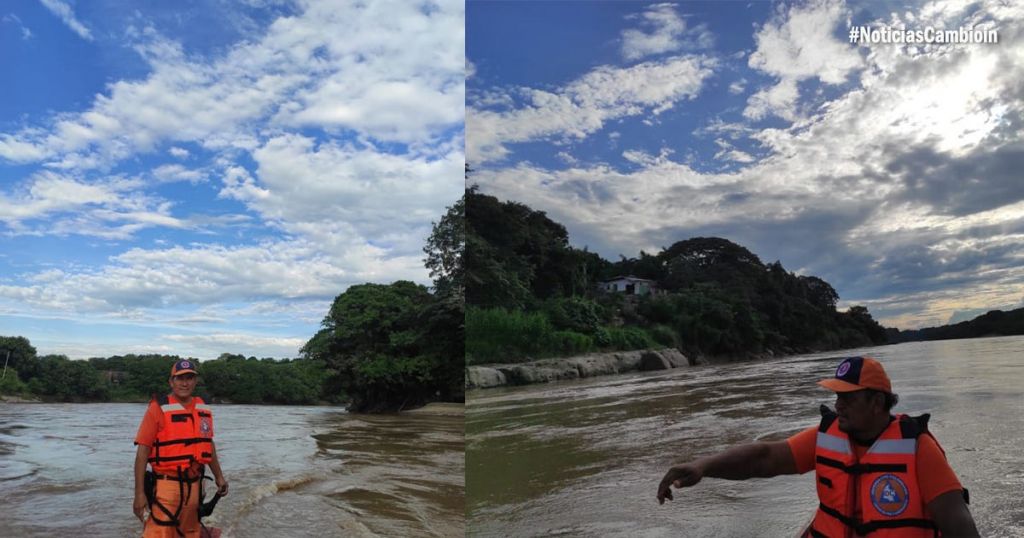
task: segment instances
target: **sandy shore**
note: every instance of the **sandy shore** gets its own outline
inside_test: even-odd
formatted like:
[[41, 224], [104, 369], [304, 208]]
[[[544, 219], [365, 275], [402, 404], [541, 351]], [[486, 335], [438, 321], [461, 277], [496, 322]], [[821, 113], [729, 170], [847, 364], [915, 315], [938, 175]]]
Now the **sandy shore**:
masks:
[[464, 416], [465, 405], [461, 403], [449, 403], [435, 402], [427, 404], [423, 407], [415, 409], [403, 411], [402, 414], [416, 414], [440, 416]]

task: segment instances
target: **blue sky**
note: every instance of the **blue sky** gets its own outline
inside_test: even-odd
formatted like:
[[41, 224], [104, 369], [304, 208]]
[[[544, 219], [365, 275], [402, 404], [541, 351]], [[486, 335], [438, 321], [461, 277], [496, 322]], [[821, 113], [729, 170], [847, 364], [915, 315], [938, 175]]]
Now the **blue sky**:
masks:
[[[1021, 127], [1024, 111], [1024, 8], [1003, 1], [853, 2], [811, 0], [799, 2], [468, 2], [467, 7], [466, 156], [482, 192], [525, 203], [566, 225], [572, 243], [612, 259], [660, 250], [679, 240], [699, 236], [721, 236], [747, 247], [766, 262], [780, 260], [788, 270], [823, 277], [841, 294], [840, 308], [862, 303], [884, 324], [905, 329], [962, 321], [991, 309], [1024, 306], [1024, 146]], [[999, 44], [852, 44], [846, 39], [850, 25], [915, 29], [996, 28]]]
[[432, 225], [463, 190], [465, 78], [465, 13], [462, 1], [388, 2], [237, 0], [232, 1], [18, 0], [0, 5], [0, 243], [0, 335], [27, 336], [40, 353], [63, 353], [73, 358], [155, 352], [211, 359], [223, 352], [291, 358], [319, 326], [333, 298], [352, 284], [408, 279], [429, 285], [421, 250]]

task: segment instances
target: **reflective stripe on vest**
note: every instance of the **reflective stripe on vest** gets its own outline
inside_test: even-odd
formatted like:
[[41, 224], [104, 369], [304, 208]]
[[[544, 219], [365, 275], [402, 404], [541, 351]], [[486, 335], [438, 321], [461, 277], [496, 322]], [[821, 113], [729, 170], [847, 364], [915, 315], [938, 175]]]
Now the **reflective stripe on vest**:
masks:
[[[824, 409], [822, 421], [817, 437], [816, 456], [817, 489], [820, 505], [809, 532], [811, 536], [846, 537], [854, 534], [874, 537], [935, 537], [934, 523], [929, 520], [918, 486], [916, 463], [917, 436], [926, 430], [913, 427], [912, 418], [902, 415], [892, 420], [869, 450], [857, 461], [848, 435], [839, 429], [834, 413]], [[854, 520], [854, 515], [859, 505], [861, 521]]]
[[868, 451], [869, 454], [916, 454], [917, 444], [917, 439], [884, 439], [876, 442]]
[[838, 452], [844, 454], [852, 454], [849, 442], [845, 439], [822, 432], [818, 432], [817, 437], [817, 446], [834, 452]]
[[187, 409], [171, 396], [164, 396], [157, 402], [163, 413], [163, 419], [157, 433], [156, 440], [148, 460], [155, 472], [174, 476], [178, 470], [186, 469], [194, 463], [207, 464], [212, 460], [212, 425], [213, 417], [210, 408], [199, 397], [194, 397], [195, 403], [191, 411]]

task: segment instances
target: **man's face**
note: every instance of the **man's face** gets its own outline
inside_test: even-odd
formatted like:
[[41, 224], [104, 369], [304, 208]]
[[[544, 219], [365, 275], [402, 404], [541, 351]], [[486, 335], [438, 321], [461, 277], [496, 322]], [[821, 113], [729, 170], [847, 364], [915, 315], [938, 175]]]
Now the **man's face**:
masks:
[[169, 382], [174, 396], [179, 399], [187, 399], [191, 397], [196, 385], [197, 377], [194, 373], [186, 373], [177, 376], [173, 376]]
[[838, 416], [838, 426], [841, 431], [851, 434], [863, 432], [870, 428], [875, 411], [874, 407], [878, 401], [866, 389], [852, 392], [838, 392], [836, 399], [836, 412]]

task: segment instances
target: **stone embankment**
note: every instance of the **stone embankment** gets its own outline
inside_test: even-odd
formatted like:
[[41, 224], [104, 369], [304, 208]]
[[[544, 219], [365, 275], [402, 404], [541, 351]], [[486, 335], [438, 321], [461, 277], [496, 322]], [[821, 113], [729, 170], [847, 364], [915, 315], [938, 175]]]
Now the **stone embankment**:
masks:
[[567, 380], [640, 371], [664, 370], [678, 367], [695, 365], [704, 361], [689, 358], [673, 347], [667, 349], [601, 353], [565, 358], [555, 358], [515, 364], [494, 364], [466, 367], [465, 383], [467, 388], [488, 388], [509, 385], [521, 385], [562, 380]]

